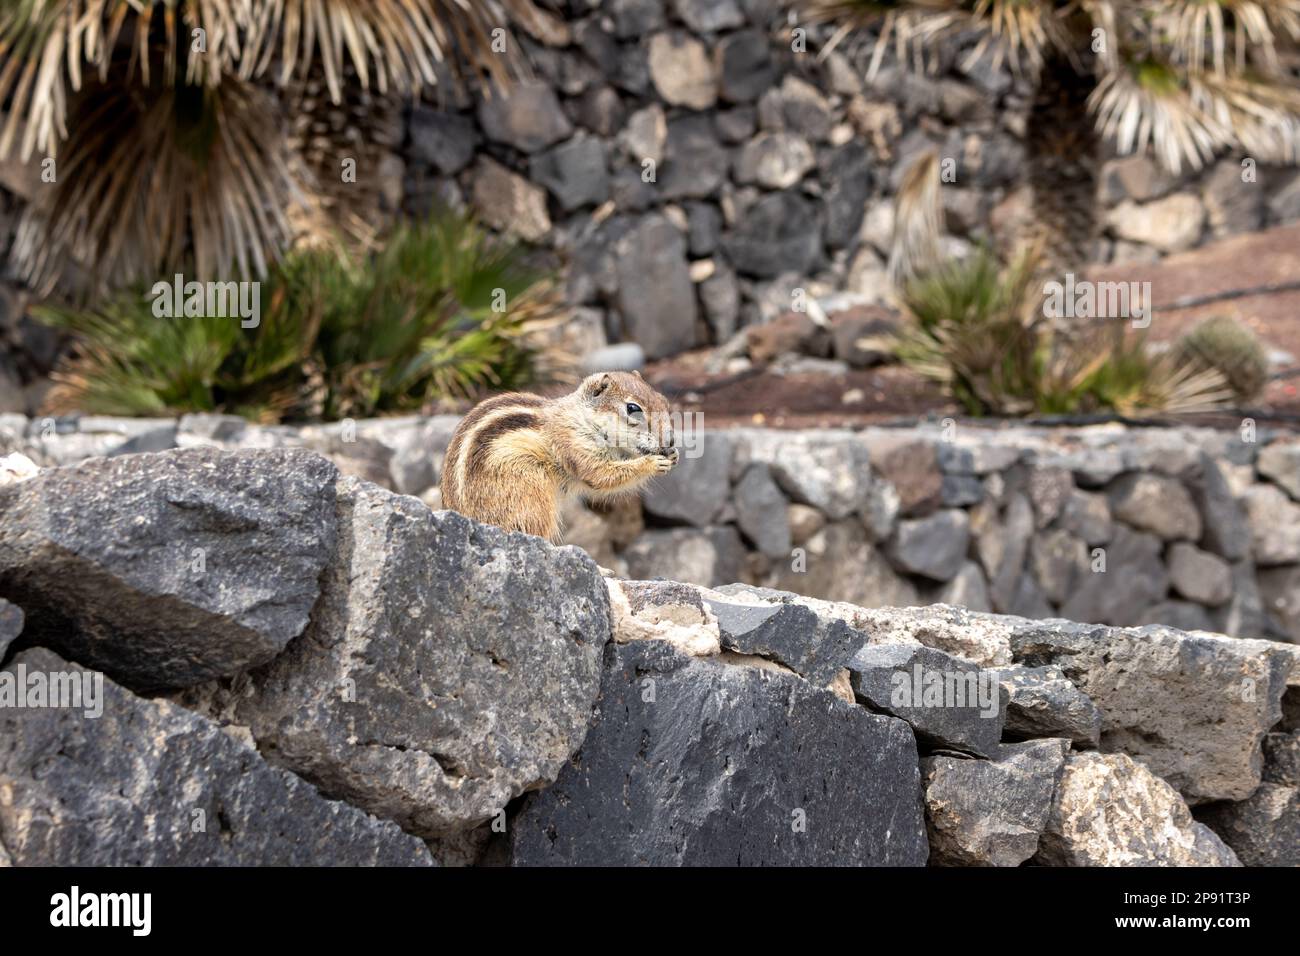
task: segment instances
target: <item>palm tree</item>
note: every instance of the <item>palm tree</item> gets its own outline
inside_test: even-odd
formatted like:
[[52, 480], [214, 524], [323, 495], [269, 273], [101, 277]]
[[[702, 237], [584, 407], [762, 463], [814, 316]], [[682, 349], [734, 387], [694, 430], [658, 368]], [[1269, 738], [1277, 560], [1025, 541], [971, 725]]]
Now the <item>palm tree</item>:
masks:
[[1149, 150], [1172, 173], [1201, 168], [1223, 150], [1236, 150], [1262, 164], [1294, 164], [1300, 157], [1300, 92], [1291, 58], [1300, 40], [1300, 0], [925, 0], [807, 0], [802, 5], [807, 21], [835, 23], [838, 27], [824, 52], [862, 28], [879, 27], [869, 71], [875, 73], [891, 45], [900, 61], [931, 65], [941, 44], [973, 32], [981, 38], [968, 55], [971, 63], [987, 55], [1034, 82], [1035, 94], [1028, 119], [1026, 145], [1037, 233], [1049, 268], [1058, 273], [1087, 263], [1098, 227], [1097, 187], [1100, 141], [1109, 139], [1121, 155]]
[[132, 284], [188, 265], [201, 275], [224, 278], [261, 275], [297, 238], [326, 230], [326, 222], [363, 223], [374, 220], [373, 189], [338, 189], [339, 160], [376, 136], [349, 134], [333, 149], [308, 135], [339, 126], [295, 115], [287, 108], [340, 111], [357, 122], [391, 119], [379, 103], [348, 109], [359, 90], [376, 98], [413, 95], [432, 84], [477, 79], [490, 84], [507, 82], [522, 69], [517, 44], [504, 32], [512, 22], [534, 28], [542, 15], [529, 0], [0, 0], [0, 125], [0, 161], [12, 153], [54, 161], [53, 178], [23, 213], [12, 255], [19, 275], [41, 295], [58, 288], [85, 293]]

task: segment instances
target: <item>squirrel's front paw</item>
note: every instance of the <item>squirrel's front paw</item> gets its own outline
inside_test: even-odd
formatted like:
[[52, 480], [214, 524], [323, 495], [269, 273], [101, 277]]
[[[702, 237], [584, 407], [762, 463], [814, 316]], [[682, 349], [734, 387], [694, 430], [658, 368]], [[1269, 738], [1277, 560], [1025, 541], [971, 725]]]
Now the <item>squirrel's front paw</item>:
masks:
[[650, 456], [654, 462], [656, 468], [656, 472], [660, 474], [665, 474], [671, 471], [678, 462], [680, 457], [678, 449], [674, 448], [662, 449], [658, 452]]

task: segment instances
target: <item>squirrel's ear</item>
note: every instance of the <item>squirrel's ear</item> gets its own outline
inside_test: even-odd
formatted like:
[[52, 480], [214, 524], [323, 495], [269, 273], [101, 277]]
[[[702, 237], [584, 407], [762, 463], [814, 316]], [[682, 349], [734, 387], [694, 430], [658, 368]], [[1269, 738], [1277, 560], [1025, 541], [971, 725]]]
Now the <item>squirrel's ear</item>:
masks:
[[588, 397], [593, 398], [598, 397], [606, 391], [612, 383], [612, 379], [608, 373], [597, 376], [593, 376], [588, 380], [586, 391]]

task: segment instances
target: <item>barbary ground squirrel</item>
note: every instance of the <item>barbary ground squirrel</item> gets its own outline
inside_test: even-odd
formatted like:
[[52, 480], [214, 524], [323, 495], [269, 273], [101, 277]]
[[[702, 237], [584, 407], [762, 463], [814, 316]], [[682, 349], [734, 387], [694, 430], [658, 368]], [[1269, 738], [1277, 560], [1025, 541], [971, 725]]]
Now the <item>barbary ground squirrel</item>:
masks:
[[458, 425], [446, 452], [441, 479], [442, 505], [475, 520], [557, 541], [560, 537], [559, 504], [564, 497], [578, 494], [594, 501], [634, 491], [652, 478], [671, 471], [679, 459], [667, 400], [636, 373], [610, 372], [588, 376], [573, 393], [550, 400], [522, 392], [500, 395], [479, 403]]

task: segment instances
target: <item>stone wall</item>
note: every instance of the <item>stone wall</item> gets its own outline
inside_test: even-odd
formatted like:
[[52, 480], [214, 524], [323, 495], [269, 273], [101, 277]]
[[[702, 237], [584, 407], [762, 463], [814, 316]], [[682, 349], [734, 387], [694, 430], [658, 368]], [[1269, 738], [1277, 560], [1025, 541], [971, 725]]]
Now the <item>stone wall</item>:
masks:
[[[720, 588], [606, 578], [584, 552], [478, 524], [339, 472], [327, 459], [299, 447], [224, 450], [205, 446], [88, 459], [0, 486], [0, 865], [569, 865], [1295, 865], [1300, 844], [1300, 658], [1294, 645], [1153, 627], [1127, 629], [987, 615], [950, 607], [872, 610], [734, 583]], [[173, 435], [187, 442], [201, 431], [192, 421]], [[824, 505], [844, 511], [843, 486]]]
[[[917, 428], [851, 431], [704, 430], [677, 469], [642, 496], [600, 512], [575, 504], [566, 513], [566, 540], [584, 547], [600, 564], [632, 579], [660, 577], [711, 586], [740, 581], [870, 607], [943, 603], [1040, 619], [1059, 616], [1078, 621], [1125, 626], [1157, 623], [1242, 637], [1300, 641], [1300, 441], [1264, 432], [1247, 442], [1240, 433], [1201, 429], [1130, 429], [1115, 425], [1079, 429], [987, 428], [955, 423]], [[61, 464], [96, 455], [210, 444], [228, 448], [304, 445], [331, 457], [342, 469], [439, 507], [437, 485], [441, 456], [458, 419], [450, 417], [388, 419], [302, 428], [253, 426], [233, 417], [187, 416], [179, 421], [89, 418], [55, 420], [0, 416], [0, 452], [22, 451], [41, 464]]]
[[[423, 215], [435, 201], [473, 208], [488, 224], [550, 249], [567, 274], [568, 300], [576, 308], [574, 341], [580, 351], [623, 340], [637, 341], [651, 358], [726, 339], [740, 326], [764, 321], [790, 308], [796, 287], [818, 297], [846, 292], [870, 304], [886, 296], [893, 195], [909, 162], [930, 146], [954, 162], [956, 181], [943, 187], [949, 252], [1012, 235], [1028, 211], [1023, 135], [1031, 90], [1005, 69], [984, 61], [963, 69], [965, 48], [950, 49], [933, 75], [919, 75], [887, 59], [873, 82], [865, 82], [871, 44], [846, 44], [819, 60], [830, 27], [809, 27], [805, 53], [792, 50], [794, 23], [777, 0], [617, 0], [568, 4], [567, 23], [541, 40], [519, 35], [534, 65], [535, 81], [489, 100], [446, 92], [442, 102], [414, 104], [398, 118], [395, 145], [360, 174], [379, 177], [391, 205], [406, 215]], [[1097, 250], [1098, 261], [1152, 259], [1224, 235], [1300, 219], [1300, 172], [1261, 166], [1255, 182], [1243, 183], [1239, 156], [1226, 156], [1203, 172], [1173, 178], [1144, 156], [1111, 160], [1099, 175], [1104, 235]], [[17, 351], [13, 360], [0, 355], [0, 386], [16, 376], [26, 382], [52, 360], [50, 336], [21, 321], [22, 308], [0, 292], [0, 338]], [[0, 197], [0, 255], [5, 255], [21, 203]], [[30, 178], [0, 165], [0, 188], [21, 189]], [[32, 409], [0, 387], [0, 412]]]

